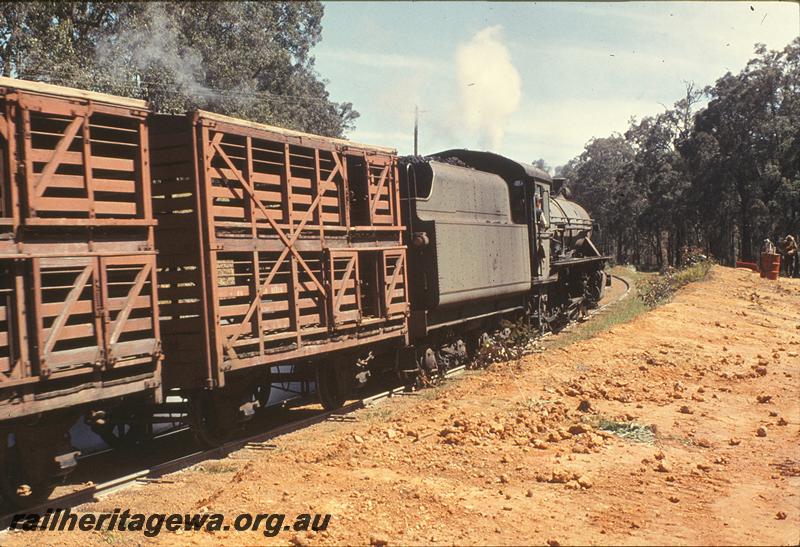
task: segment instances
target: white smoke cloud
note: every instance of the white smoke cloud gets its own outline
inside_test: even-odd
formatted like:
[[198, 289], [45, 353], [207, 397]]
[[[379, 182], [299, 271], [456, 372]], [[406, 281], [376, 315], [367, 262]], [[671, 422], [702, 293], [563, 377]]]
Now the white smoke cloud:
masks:
[[480, 146], [489, 150], [497, 151], [502, 144], [506, 124], [509, 118], [519, 107], [522, 93], [520, 75], [512, 63], [508, 49], [500, 40], [501, 26], [486, 27], [474, 35], [470, 41], [458, 47], [456, 55], [457, 80], [459, 85], [462, 110], [469, 129], [477, 132]]
[[[207, 100], [215, 96], [214, 92], [200, 82], [204, 75], [204, 64], [201, 54], [194, 49], [180, 44], [179, 30], [171, 19], [167, 10], [175, 8], [164, 2], [148, 2], [143, 4], [144, 9], [116, 36], [111, 39], [101, 40], [97, 46], [97, 62], [110, 71], [123, 72], [132, 68], [145, 79], [153, 72], [168, 74], [177, 87], [193, 98]], [[145, 80], [142, 85], [146, 87], [152, 82]]]

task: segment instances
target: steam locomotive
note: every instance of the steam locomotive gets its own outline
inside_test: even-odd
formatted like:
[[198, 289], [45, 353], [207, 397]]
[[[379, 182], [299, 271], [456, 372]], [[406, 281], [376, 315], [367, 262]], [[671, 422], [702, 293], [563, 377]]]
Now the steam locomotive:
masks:
[[561, 183], [540, 169], [488, 152], [454, 149], [423, 157], [398, 157], [395, 150], [297, 132], [202, 111], [176, 116], [153, 114], [143, 101], [0, 77], [0, 452], [0, 505], [19, 508], [49, 494], [54, 477], [68, 472], [77, 464], [67, 431], [80, 417], [111, 446], [123, 449], [148, 437], [156, 423], [182, 417], [204, 445], [219, 445], [248, 417], [265, 409], [275, 386], [304, 395], [315, 393], [325, 408], [337, 408], [372, 371], [391, 368], [409, 385], [467, 361], [483, 339], [507, 320], [528, 322], [542, 330], [554, 329], [602, 299], [606, 260], [592, 243], [594, 223], [582, 206], [569, 200]]

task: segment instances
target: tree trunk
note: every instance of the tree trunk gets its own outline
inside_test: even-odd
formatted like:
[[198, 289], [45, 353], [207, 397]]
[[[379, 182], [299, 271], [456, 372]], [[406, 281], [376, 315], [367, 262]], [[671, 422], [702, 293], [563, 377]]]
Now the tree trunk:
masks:
[[753, 252], [752, 237], [752, 230], [745, 203], [743, 202], [740, 213], [740, 255], [746, 260], [755, 260], [755, 253]]

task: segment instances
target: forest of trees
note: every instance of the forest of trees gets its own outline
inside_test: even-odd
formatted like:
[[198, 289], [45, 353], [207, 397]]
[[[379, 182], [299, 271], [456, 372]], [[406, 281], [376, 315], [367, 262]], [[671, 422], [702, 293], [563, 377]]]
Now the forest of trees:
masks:
[[[660, 268], [680, 264], [682, 248], [696, 246], [728, 265], [738, 258], [753, 259], [763, 238], [777, 239], [800, 231], [800, 42], [799, 38], [779, 52], [757, 45], [754, 58], [737, 74], [728, 73], [702, 91], [688, 84], [684, 96], [659, 115], [632, 121], [627, 132], [590, 140], [582, 154], [559, 169], [575, 199], [586, 206], [602, 227], [597, 239], [604, 251], [622, 262]], [[45, 2], [5, 2], [0, 5], [0, 74], [146, 99], [160, 112], [183, 112], [196, 107], [327, 136], [343, 136], [359, 115], [350, 104], [330, 101], [324, 80], [316, 73], [311, 48], [321, 40], [323, 9], [321, 2]]]
[[330, 102], [325, 83], [316, 73], [311, 48], [321, 39], [323, 10], [321, 2], [5, 2], [0, 5], [0, 75], [146, 99], [159, 111], [177, 113], [197, 108], [330, 136], [342, 136], [358, 116], [351, 104]]
[[800, 232], [800, 38], [780, 51], [771, 51], [758, 44], [754, 57], [739, 74], [726, 74], [702, 91], [687, 83], [685, 95], [662, 114], [633, 121], [626, 133], [590, 140], [582, 154], [558, 170], [575, 199], [587, 207], [600, 224], [598, 239], [604, 252], [615, 257], [618, 262], [656, 268], [680, 265], [682, 249], [694, 245], [723, 263], [732, 264], [735, 259], [754, 259], [765, 237], [777, 243], [777, 239]]

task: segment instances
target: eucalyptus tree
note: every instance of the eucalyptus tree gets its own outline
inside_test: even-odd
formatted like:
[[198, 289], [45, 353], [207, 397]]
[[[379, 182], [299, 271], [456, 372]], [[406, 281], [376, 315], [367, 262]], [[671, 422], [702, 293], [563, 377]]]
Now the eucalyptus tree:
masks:
[[286, 2], [48, 2], [4, 3], [0, 5], [0, 68], [4, 75], [49, 82], [147, 99], [160, 112], [179, 112], [199, 108], [326, 135], [342, 136], [358, 116], [351, 104], [331, 101], [324, 82], [314, 69], [313, 46], [320, 42], [324, 9], [320, 2]]

